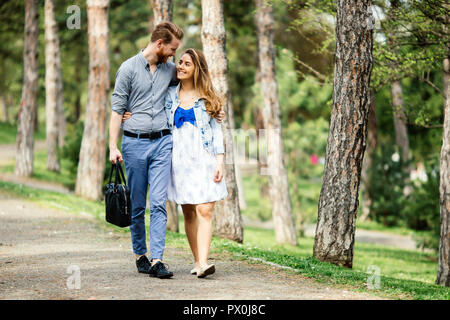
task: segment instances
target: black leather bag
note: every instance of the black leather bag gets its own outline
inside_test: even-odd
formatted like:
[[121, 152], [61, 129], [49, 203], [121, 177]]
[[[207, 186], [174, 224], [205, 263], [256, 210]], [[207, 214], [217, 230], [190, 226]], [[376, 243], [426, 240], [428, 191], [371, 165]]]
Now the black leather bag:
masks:
[[[131, 225], [131, 209], [130, 192], [125, 180], [125, 179], [120, 162], [117, 162], [117, 164], [113, 164], [110, 172], [109, 183], [105, 187], [106, 221], [120, 227], [127, 227]], [[115, 180], [112, 184], [112, 176], [115, 172]]]

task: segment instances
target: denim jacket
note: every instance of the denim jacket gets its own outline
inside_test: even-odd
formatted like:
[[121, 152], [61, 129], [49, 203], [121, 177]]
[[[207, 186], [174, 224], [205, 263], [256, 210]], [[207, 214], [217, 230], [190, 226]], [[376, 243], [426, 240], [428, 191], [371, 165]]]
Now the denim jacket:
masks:
[[[197, 126], [201, 132], [201, 134], [203, 145], [208, 152], [215, 155], [224, 153], [223, 136], [221, 125], [217, 121], [215, 118], [211, 118], [209, 114], [206, 110], [204, 99], [200, 98], [194, 102], [194, 112]], [[174, 120], [174, 115], [176, 110], [179, 106], [179, 101], [178, 96], [180, 85], [179, 83], [178, 85], [169, 87], [164, 104], [170, 130], [173, 130]]]

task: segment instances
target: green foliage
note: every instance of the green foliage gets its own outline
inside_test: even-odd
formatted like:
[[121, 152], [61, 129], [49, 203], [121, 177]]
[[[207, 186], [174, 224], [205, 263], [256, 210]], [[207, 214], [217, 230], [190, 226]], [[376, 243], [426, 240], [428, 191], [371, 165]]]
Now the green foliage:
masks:
[[[407, 168], [408, 163], [402, 160], [397, 147], [389, 145], [383, 145], [373, 154], [372, 165], [369, 171], [369, 182], [367, 186], [367, 191], [372, 200], [370, 211], [370, 218], [386, 226], [403, 227], [417, 231], [414, 235], [420, 247], [438, 250], [440, 231], [439, 181], [439, 160], [437, 156], [425, 162], [427, 181], [422, 181], [418, 179], [409, 180]], [[405, 187], [408, 191], [405, 196]], [[396, 155], [400, 158], [397, 162]]]
[[60, 154], [61, 159], [64, 159], [68, 161], [68, 168], [74, 187], [76, 180], [77, 172], [79, 160], [79, 154], [81, 146], [84, 124], [81, 120], [74, 125], [69, 124], [67, 127], [67, 133], [65, 139], [65, 143]]
[[440, 236], [440, 215], [439, 192], [439, 159], [437, 156], [425, 163], [427, 181], [414, 180], [412, 193], [408, 197], [403, 211], [404, 219], [408, 228], [421, 231], [427, 231], [415, 237], [420, 247], [431, 248], [438, 252]]
[[381, 147], [374, 152], [372, 160], [372, 165], [369, 170], [368, 177], [367, 191], [372, 201], [370, 209], [371, 218], [382, 223], [386, 226], [393, 226], [398, 225], [402, 216], [402, 211], [407, 201], [403, 195], [408, 175], [406, 169], [407, 164], [401, 157], [397, 147], [392, 145], [381, 145]]

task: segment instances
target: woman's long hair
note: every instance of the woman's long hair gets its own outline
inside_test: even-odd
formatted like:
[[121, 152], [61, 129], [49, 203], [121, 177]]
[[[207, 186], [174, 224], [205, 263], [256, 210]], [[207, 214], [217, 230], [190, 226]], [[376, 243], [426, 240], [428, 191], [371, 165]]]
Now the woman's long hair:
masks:
[[206, 110], [211, 117], [216, 117], [220, 111], [223, 104], [223, 99], [218, 94], [215, 90], [212, 84], [210, 77], [207, 63], [203, 53], [199, 50], [191, 48], [188, 48], [182, 55], [186, 54], [190, 55], [195, 67], [194, 72], [193, 78], [194, 83], [194, 87], [199, 93], [201, 98], [205, 99]]

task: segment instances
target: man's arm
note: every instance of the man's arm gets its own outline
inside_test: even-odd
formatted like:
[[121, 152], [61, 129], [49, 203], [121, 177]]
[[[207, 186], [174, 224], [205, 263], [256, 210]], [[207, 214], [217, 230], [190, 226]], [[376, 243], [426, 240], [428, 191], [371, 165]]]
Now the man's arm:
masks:
[[111, 114], [110, 124], [109, 129], [109, 144], [110, 154], [109, 159], [112, 163], [116, 164], [116, 162], [117, 157], [121, 163], [123, 160], [121, 153], [118, 149], [117, 146], [118, 137], [122, 121], [123, 114], [119, 114], [114, 111]]
[[120, 129], [122, 121], [123, 114], [127, 108], [131, 84], [131, 74], [129, 66], [127, 66], [124, 62], [120, 67], [116, 75], [115, 86], [114, 91], [111, 97], [111, 101], [112, 111], [111, 115], [109, 133], [110, 139], [109, 143], [110, 153], [110, 160], [112, 163], [116, 163], [116, 159], [118, 158], [120, 162], [124, 161], [120, 152], [117, 147], [117, 142]]

